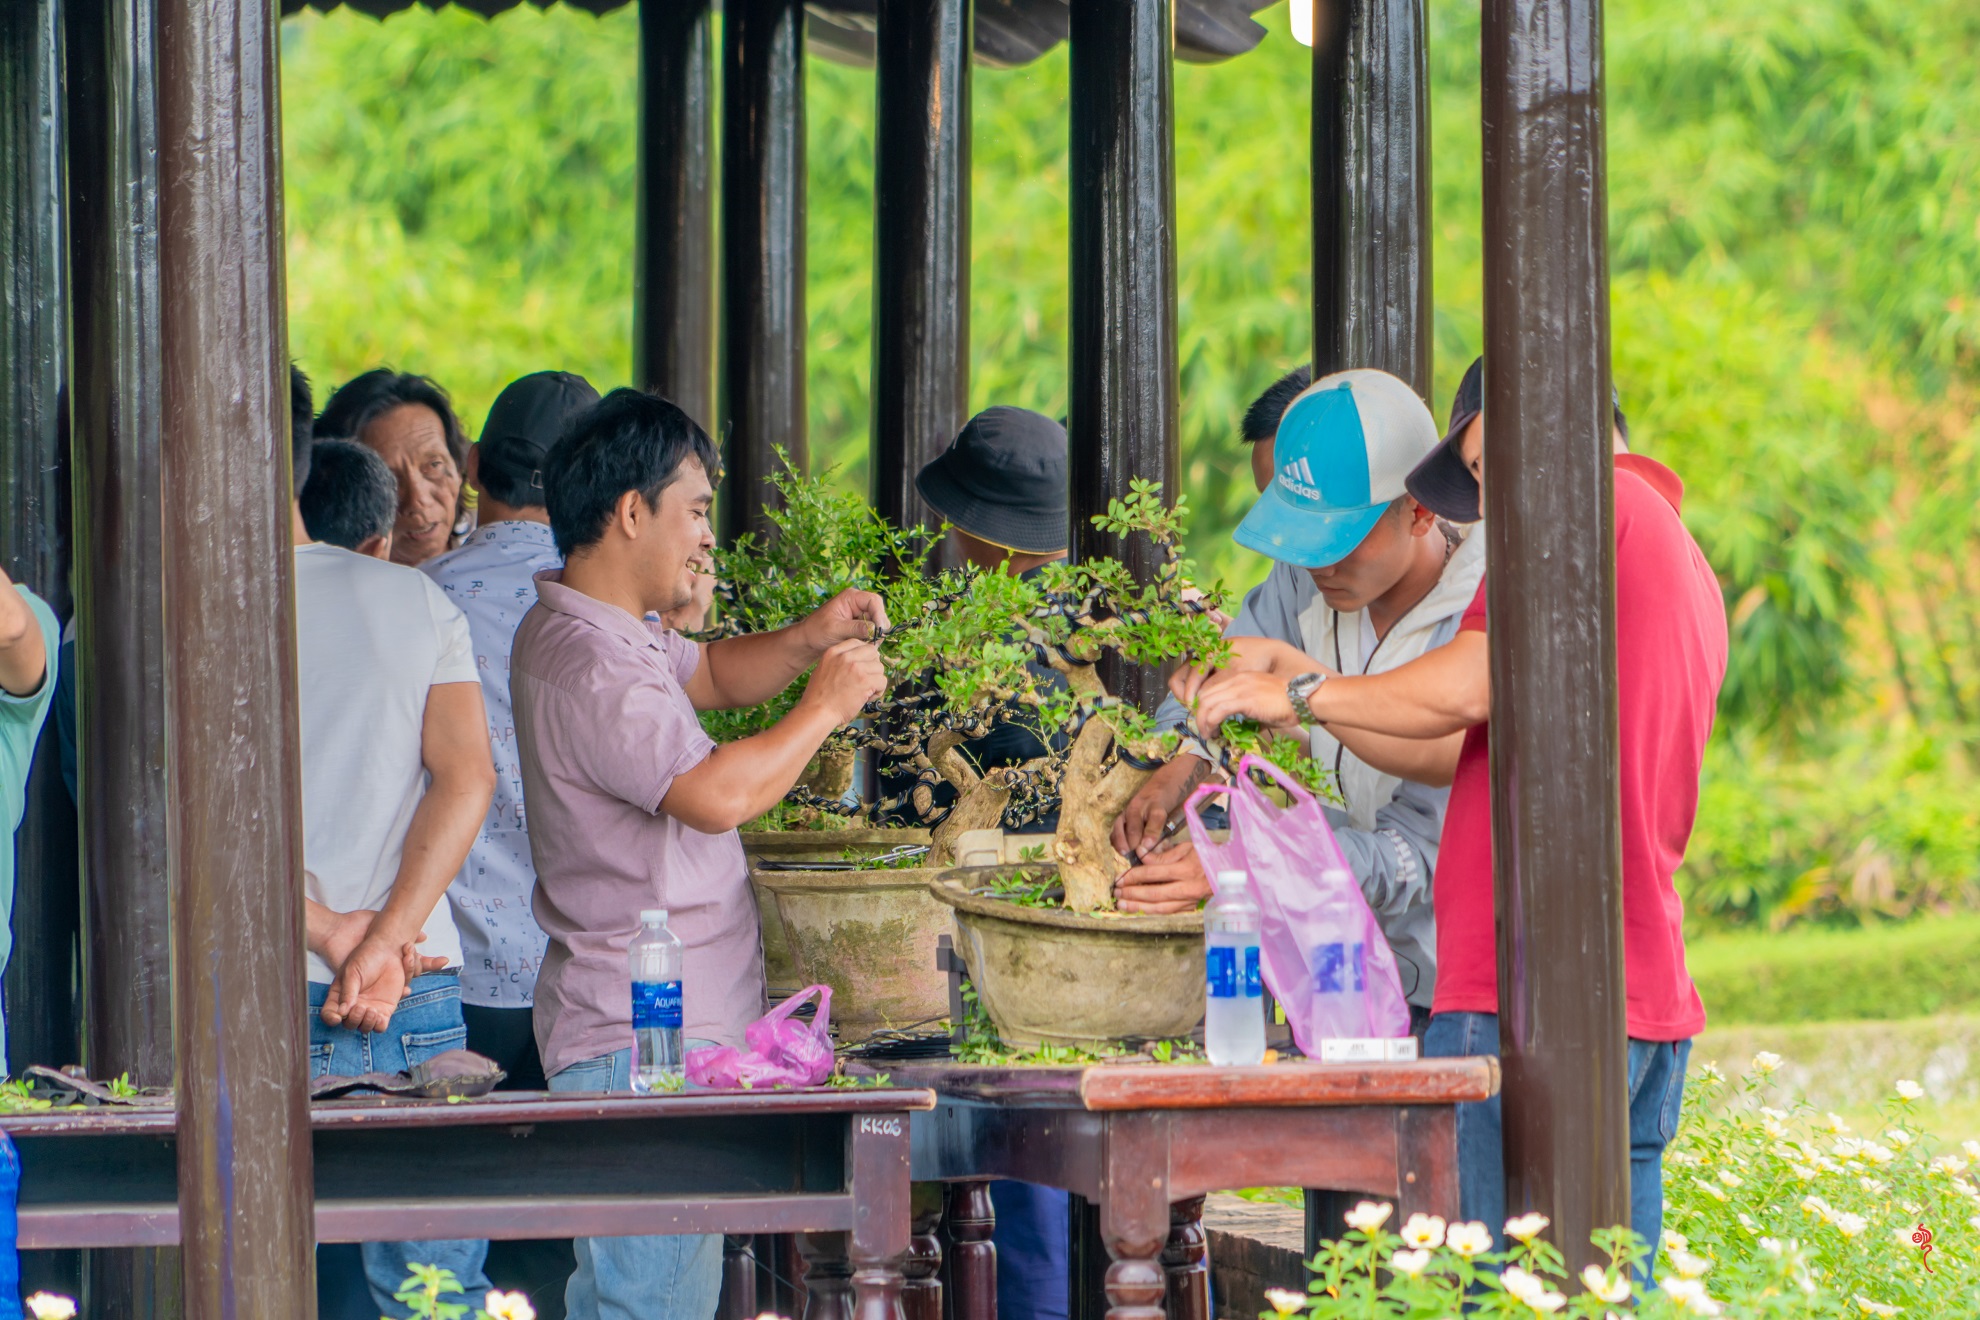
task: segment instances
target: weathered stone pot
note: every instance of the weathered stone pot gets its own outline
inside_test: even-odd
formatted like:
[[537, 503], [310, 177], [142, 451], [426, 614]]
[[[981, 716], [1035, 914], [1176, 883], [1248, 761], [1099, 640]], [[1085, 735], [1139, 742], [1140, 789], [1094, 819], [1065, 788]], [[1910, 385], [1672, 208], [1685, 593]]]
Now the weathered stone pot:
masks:
[[[1205, 1001], [1201, 913], [1170, 915], [1091, 914], [1024, 906], [971, 891], [1013, 870], [1008, 865], [955, 868], [941, 873], [931, 888], [934, 897], [954, 910], [961, 952], [980, 1001], [1006, 1045], [1027, 1050], [1043, 1044], [1092, 1046], [1131, 1038], [1170, 1038], [1188, 1034], [1204, 1019]], [[1048, 865], [1025, 866], [1027, 874], [1043, 877], [1055, 869]]]
[[751, 876], [759, 894], [771, 894], [787, 944], [796, 985], [823, 984], [832, 988], [831, 1022], [841, 1041], [862, 1041], [880, 1030], [907, 1028], [947, 1017], [949, 1008], [946, 974], [935, 966], [938, 938], [954, 929], [949, 910], [930, 895], [929, 884], [939, 872], [931, 868], [819, 871], [753, 870]]
[[[741, 836], [760, 920], [766, 981], [773, 998], [823, 979], [804, 977], [794, 960], [786, 928], [773, 891], [762, 883], [763, 876], [799, 874], [792, 872], [760, 872], [758, 861], [839, 860], [849, 851], [872, 856], [903, 845], [928, 844], [929, 830], [910, 828], [849, 828], [808, 830], [744, 831]], [[839, 991], [835, 984], [834, 1018], [839, 1016]]]

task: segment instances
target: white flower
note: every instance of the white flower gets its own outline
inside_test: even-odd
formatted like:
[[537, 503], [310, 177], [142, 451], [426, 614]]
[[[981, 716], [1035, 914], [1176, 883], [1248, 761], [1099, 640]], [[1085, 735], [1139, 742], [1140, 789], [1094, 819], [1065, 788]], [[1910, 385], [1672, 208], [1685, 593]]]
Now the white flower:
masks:
[[1857, 1295], [1852, 1299], [1865, 1314], [1883, 1317], [1891, 1317], [1899, 1314], [1902, 1308], [1876, 1302], [1861, 1295]]
[[1884, 1134], [1885, 1140], [1898, 1149], [1901, 1150], [1909, 1146], [1914, 1140], [1913, 1136], [1903, 1129], [1893, 1128]]
[[1831, 1133], [1846, 1134], [1851, 1130], [1843, 1118], [1832, 1111], [1826, 1114], [1826, 1126]]
[[1786, 1138], [1788, 1134], [1788, 1130], [1781, 1120], [1770, 1115], [1763, 1118], [1762, 1128], [1770, 1138], [1778, 1140]]
[[1757, 1072], [1763, 1075], [1771, 1074], [1781, 1067], [1783, 1060], [1779, 1054], [1767, 1051], [1761, 1051], [1755, 1055], [1752, 1061], [1752, 1068]]
[[1447, 1225], [1443, 1218], [1419, 1213], [1412, 1214], [1401, 1230], [1402, 1239], [1411, 1247], [1421, 1249], [1438, 1247], [1443, 1243]]
[[1796, 1163], [1791, 1165], [1791, 1171], [1797, 1179], [1805, 1182], [1813, 1180], [1817, 1175], [1817, 1169], [1803, 1164]]
[[527, 1296], [521, 1291], [509, 1292], [490, 1290], [484, 1300], [483, 1309], [491, 1320], [536, 1320], [536, 1313]]
[[1371, 1233], [1380, 1228], [1389, 1218], [1393, 1210], [1392, 1204], [1362, 1201], [1345, 1215], [1345, 1222], [1349, 1228]]
[[1895, 1157], [1895, 1152], [1888, 1148], [1875, 1142], [1865, 1142], [1862, 1148], [1862, 1154], [1863, 1158], [1875, 1164], [1881, 1165], [1890, 1163]]
[[1396, 1251], [1390, 1257], [1390, 1268], [1397, 1273], [1411, 1277], [1421, 1274], [1430, 1262], [1431, 1254], [1427, 1249]]
[[1277, 1314], [1283, 1317], [1292, 1315], [1306, 1308], [1308, 1299], [1305, 1294], [1293, 1290], [1274, 1287], [1266, 1289], [1264, 1295]]
[[1887, 1184], [1876, 1179], [1865, 1176], [1858, 1179], [1859, 1183], [1868, 1194], [1877, 1197], [1882, 1197], [1888, 1194], [1889, 1188]]
[[1672, 1230], [1667, 1229], [1662, 1232], [1662, 1242], [1667, 1251], [1682, 1251], [1688, 1249], [1688, 1239], [1683, 1235]]
[[1895, 1093], [1901, 1099], [1908, 1102], [1914, 1102], [1923, 1099], [1925, 1092], [1916, 1080], [1902, 1079], [1895, 1082]]
[[1705, 1179], [1694, 1177], [1690, 1180], [1698, 1187], [1716, 1200], [1722, 1203], [1728, 1203], [1730, 1198], [1718, 1187]]
[[1529, 1242], [1549, 1225], [1550, 1221], [1547, 1216], [1536, 1212], [1529, 1213], [1509, 1219], [1504, 1226], [1506, 1236], [1524, 1243]]
[[1741, 1186], [1743, 1180], [1729, 1170], [1722, 1170], [1718, 1175], [1719, 1181], [1728, 1188], [1737, 1188]]
[[1817, 1215], [1826, 1223], [1832, 1220], [1834, 1211], [1822, 1197], [1812, 1194], [1803, 1198], [1800, 1208], [1806, 1212]]
[[1715, 1083], [1724, 1081], [1724, 1075], [1715, 1062], [1708, 1061], [1699, 1066], [1698, 1073], [1700, 1080]]
[[1501, 1283], [1505, 1291], [1516, 1298], [1537, 1313], [1547, 1314], [1559, 1310], [1566, 1305], [1567, 1300], [1563, 1294], [1549, 1290], [1543, 1280], [1516, 1267], [1509, 1267], [1501, 1274]]
[[1967, 1140], [1962, 1143], [1962, 1148], [1968, 1156], [1975, 1160], [1980, 1160], [1980, 1140]]
[[1483, 1223], [1470, 1222], [1450, 1225], [1446, 1236], [1446, 1245], [1461, 1256], [1469, 1258], [1491, 1250], [1492, 1239], [1489, 1231]]
[[1706, 1316], [1714, 1316], [1720, 1313], [1720, 1305], [1706, 1294], [1704, 1284], [1695, 1278], [1673, 1277], [1659, 1280], [1663, 1290], [1679, 1311]]
[[1951, 1155], [1945, 1155], [1933, 1159], [1929, 1165], [1930, 1171], [1955, 1176], [1964, 1172], [1967, 1166], [1967, 1162], [1959, 1156]]
[[1687, 1251], [1670, 1252], [1670, 1262], [1680, 1276], [1689, 1279], [1699, 1279], [1712, 1268], [1713, 1262], [1709, 1259], [1692, 1254]]
[[1832, 1222], [1845, 1237], [1853, 1238], [1861, 1234], [1868, 1227], [1868, 1222], [1864, 1217], [1848, 1212], [1836, 1212]]
[[75, 1302], [66, 1296], [39, 1291], [26, 1298], [24, 1303], [27, 1313], [35, 1320], [72, 1320], [78, 1313]]
[[1865, 1143], [1858, 1139], [1851, 1137], [1841, 1137], [1832, 1146], [1833, 1153], [1838, 1157], [1845, 1160], [1855, 1158], [1863, 1152]]
[[1784, 1246], [1780, 1239], [1769, 1237], [1761, 1237], [1758, 1243], [1763, 1252], [1778, 1257], [1783, 1253]]
[[1626, 1277], [1613, 1276], [1598, 1266], [1591, 1264], [1584, 1269], [1581, 1277], [1587, 1291], [1603, 1302], [1609, 1304], [1619, 1304], [1628, 1300], [1632, 1291], [1631, 1281]]
[[1974, 1215], [1969, 1218], [1969, 1224], [1977, 1230], [1980, 1230], [1980, 1215]]

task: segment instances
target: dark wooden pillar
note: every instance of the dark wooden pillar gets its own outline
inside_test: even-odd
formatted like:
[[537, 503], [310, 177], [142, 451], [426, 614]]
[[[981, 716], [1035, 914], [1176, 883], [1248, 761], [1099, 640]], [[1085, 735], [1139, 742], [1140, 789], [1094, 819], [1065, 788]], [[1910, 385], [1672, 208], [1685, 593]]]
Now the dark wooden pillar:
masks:
[[1383, 369], [1409, 382], [1427, 401], [1432, 387], [1432, 315], [1428, 99], [1423, 0], [1318, 0], [1313, 54], [1312, 165], [1315, 377], [1344, 369], [1369, 367]]
[[806, 464], [805, 315], [805, 140], [802, 0], [732, 0], [725, 6], [723, 118], [723, 346], [722, 363], [725, 476], [720, 496], [721, 534], [727, 539], [766, 526], [762, 511], [774, 495], [767, 478], [776, 470], [779, 446], [800, 469]]
[[712, 0], [640, 0], [639, 158], [634, 283], [634, 382], [674, 401], [713, 435], [716, 427], [715, 358], [715, 275], [717, 263], [714, 232], [716, 75]]
[[169, 818], [175, 864], [174, 973], [179, 1199], [187, 1311], [193, 1316], [315, 1316], [312, 1163], [307, 1109], [300, 802], [278, 84], [279, 27], [273, 0], [158, 0], [159, 233], [165, 588], [169, 615]]
[[[1092, 0], [1071, 10], [1070, 201], [1070, 503], [1073, 558], [1118, 556], [1145, 581], [1152, 577], [1157, 561], [1143, 537], [1124, 544], [1092, 527], [1091, 517], [1128, 492], [1132, 478], [1158, 479], [1168, 500], [1177, 494], [1179, 405], [1177, 342], [1171, 4], [1166, 0]], [[1152, 711], [1164, 692], [1156, 672], [1109, 663], [1101, 671], [1111, 691]]]
[[[6, 284], [0, 311], [0, 561], [13, 579], [40, 594], [62, 618], [69, 612], [68, 489], [64, 387], [67, 370], [62, 134], [65, 115], [61, 76], [60, 4], [55, 0], [17, 0], [0, 8], [0, 280]], [[81, 980], [75, 810], [60, 776], [55, 719], [49, 718], [33, 763], [21, 823], [13, 841], [17, 870], [11, 902], [12, 935], [4, 981], [8, 1066], [15, 1072], [30, 1064], [64, 1065], [79, 1060], [76, 992]]]
[[971, 7], [967, 0], [879, 0], [876, 72], [875, 247], [871, 397], [871, 492], [874, 509], [896, 526], [939, 522], [921, 499], [913, 481], [921, 466], [946, 448], [967, 417], [969, 380]]
[[1494, 856], [1500, 929], [1501, 1033], [1508, 1213], [1543, 1210], [1572, 1270], [1591, 1259], [1590, 1231], [1629, 1220], [1629, 1181], [1617, 745], [1614, 531], [1611, 447], [1601, 0], [1485, 0], [1482, 44], [1485, 273], [1485, 523], [1489, 580]]
[[[165, 662], [159, 436], [160, 382], [155, 28], [150, 0], [70, 0], [65, 4], [72, 363], [71, 397], [77, 642], [78, 751], [83, 853], [87, 1062], [99, 1078], [128, 1074], [140, 1085], [170, 1085], [173, 1075], [166, 777]], [[180, 1315], [177, 1250], [91, 1251], [86, 1302], [90, 1311], [142, 1318]]]

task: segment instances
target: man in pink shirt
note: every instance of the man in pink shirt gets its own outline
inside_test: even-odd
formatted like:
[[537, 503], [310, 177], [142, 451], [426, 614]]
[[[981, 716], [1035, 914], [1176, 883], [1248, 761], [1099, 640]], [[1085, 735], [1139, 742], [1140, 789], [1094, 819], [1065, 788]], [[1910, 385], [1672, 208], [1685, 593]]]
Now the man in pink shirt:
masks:
[[[781, 800], [828, 734], [854, 719], [886, 682], [873, 636], [888, 621], [878, 596], [844, 591], [804, 621], [776, 632], [698, 644], [648, 618], [688, 606], [714, 540], [708, 520], [719, 459], [707, 435], [675, 404], [622, 388], [575, 417], [546, 459], [545, 488], [550, 528], [566, 566], [537, 574], [538, 600], [518, 628], [512, 653], [511, 692], [537, 886], [532, 907], [549, 941], [534, 997], [535, 1035], [552, 1091], [630, 1090], [631, 1002], [627, 949], [644, 908], [665, 908], [684, 946], [683, 1013], [688, 1044], [742, 1044], [742, 1029], [765, 1009], [759, 930], [737, 829]], [[580, 1239], [565, 1304], [572, 1320], [625, 1316], [710, 1320], [715, 1310], [721, 1265], [719, 1236]], [[702, 730], [696, 711], [753, 705], [771, 697], [817, 666], [791, 714], [764, 733], [718, 748]]]

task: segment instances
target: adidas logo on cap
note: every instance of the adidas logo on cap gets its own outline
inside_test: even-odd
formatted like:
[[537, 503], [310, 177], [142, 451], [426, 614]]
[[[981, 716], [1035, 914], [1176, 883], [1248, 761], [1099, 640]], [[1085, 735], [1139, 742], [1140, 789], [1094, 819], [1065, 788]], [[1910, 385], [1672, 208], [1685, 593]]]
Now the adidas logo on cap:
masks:
[[1282, 485], [1295, 494], [1307, 499], [1319, 501], [1324, 498], [1317, 485], [1317, 481], [1306, 456], [1302, 456], [1282, 469], [1279, 478]]

